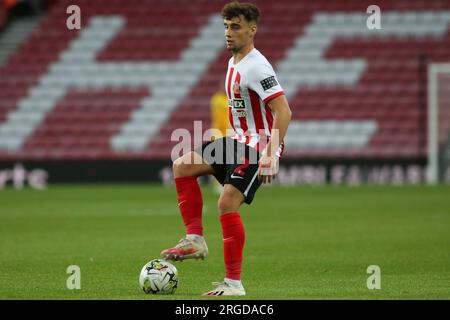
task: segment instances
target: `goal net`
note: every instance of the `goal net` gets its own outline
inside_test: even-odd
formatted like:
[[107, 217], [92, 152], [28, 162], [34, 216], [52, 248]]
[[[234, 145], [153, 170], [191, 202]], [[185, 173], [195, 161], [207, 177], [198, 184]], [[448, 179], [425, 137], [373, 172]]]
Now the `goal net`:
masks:
[[429, 184], [445, 183], [450, 184], [450, 63], [433, 63], [428, 66], [428, 158], [427, 179]]

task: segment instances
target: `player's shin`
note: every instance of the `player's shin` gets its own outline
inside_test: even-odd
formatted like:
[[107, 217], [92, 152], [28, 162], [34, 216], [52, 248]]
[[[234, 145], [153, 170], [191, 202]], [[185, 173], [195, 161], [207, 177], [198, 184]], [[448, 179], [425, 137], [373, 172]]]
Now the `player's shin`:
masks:
[[220, 218], [221, 220], [223, 236], [224, 257], [226, 272], [225, 278], [231, 280], [240, 281], [241, 272], [242, 270], [243, 250], [245, 239], [244, 227], [239, 212], [232, 212], [230, 213], [222, 214]]
[[202, 217], [202, 211], [203, 203], [202, 194], [198, 183], [196, 177], [192, 176], [182, 177], [175, 178], [176, 189], [178, 196], [178, 204], [186, 229], [186, 235], [196, 235], [203, 236]]

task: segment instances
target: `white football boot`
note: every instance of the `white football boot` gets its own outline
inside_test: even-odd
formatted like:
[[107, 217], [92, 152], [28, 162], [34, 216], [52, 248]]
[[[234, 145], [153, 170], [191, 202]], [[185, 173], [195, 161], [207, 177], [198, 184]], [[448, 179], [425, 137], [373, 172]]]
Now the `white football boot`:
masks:
[[241, 285], [233, 285], [226, 282], [213, 282], [212, 285], [216, 287], [213, 290], [203, 293], [202, 296], [244, 296], [246, 293], [244, 288], [241, 283]]

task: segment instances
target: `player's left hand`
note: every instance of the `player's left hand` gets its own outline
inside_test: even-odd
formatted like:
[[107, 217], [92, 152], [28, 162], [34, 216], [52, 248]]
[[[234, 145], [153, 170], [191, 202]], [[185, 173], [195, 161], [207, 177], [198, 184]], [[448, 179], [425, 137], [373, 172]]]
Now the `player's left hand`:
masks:
[[273, 179], [274, 180], [276, 175], [278, 171], [278, 158], [276, 155], [272, 156], [263, 155], [260, 159], [259, 162], [259, 168], [258, 179], [263, 183], [271, 183]]

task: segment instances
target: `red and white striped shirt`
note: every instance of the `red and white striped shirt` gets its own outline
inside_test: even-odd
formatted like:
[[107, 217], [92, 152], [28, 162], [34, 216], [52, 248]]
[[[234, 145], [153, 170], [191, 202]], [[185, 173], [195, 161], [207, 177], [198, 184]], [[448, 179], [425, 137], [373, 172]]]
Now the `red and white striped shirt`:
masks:
[[[273, 122], [273, 113], [267, 104], [270, 100], [284, 94], [283, 90], [279, 83], [274, 70], [269, 62], [258, 50], [254, 48], [242, 60], [235, 64], [233, 56], [229, 61], [225, 85], [226, 92], [228, 97], [229, 117], [231, 127], [234, 131], [232, 138], [257, 150], [262, 153], [270, 138]], [[282, 155], [284, 146], [282, 142], [276, 154], [280, 157]]]

